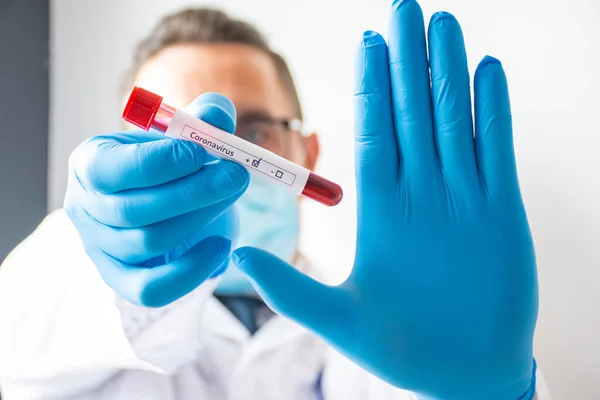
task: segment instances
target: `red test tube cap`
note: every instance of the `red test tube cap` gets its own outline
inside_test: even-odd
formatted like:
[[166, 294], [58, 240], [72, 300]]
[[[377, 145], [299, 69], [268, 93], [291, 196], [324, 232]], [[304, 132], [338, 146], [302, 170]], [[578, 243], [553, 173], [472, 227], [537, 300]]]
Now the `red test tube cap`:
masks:
[[145, 130], [149, 130], [159, 109], [163, 99], [162, 97], [142, 88], [134, 87], [123, 112], [122, 117], [127, 121]]

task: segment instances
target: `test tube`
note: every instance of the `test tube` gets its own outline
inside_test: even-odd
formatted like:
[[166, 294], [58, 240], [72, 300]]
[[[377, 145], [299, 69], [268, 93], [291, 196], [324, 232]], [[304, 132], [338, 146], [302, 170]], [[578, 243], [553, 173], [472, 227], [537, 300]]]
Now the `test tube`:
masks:
[[161, 96], [139, 87], [134, 87], [122, 115], [125, 120], [147, 131], [152, 128], [174, 138], [191, 141], [201, 146], [216, 157], [233, 161], [243, 166], [251, 173], [266, 177], [297, 194], [302, 195], [328, 206], [335, 206], [342, 200], [343, 192], [340, 186], [314, 173], [307, 169], [263, 148], [222, 130], [178, 109], [164, 103]]

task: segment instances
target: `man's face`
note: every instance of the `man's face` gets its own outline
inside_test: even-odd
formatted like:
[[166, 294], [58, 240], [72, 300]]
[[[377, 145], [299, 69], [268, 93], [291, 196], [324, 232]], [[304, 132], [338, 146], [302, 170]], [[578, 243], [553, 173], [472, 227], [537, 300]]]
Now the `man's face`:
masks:
[[165, 102], [178, 108], [183, 108], [201, 94], [207, 92], [215, 92], [227, 96], [236, 106], [238, 122], [237, 134], [309, 169], [313, 170], [318, 154], [318, 141], [316, 135], [303, 136], [297, 132], [286, 128], [284, 122], [295, 118], [293, 101], [285, 87], [280, 82], [279, 74], [271, 57], [263, 51], [246, 45], [230, 44], [181, 44], [167, 47], [142, 65], [135, 79], [135, 84], [162, 95]]

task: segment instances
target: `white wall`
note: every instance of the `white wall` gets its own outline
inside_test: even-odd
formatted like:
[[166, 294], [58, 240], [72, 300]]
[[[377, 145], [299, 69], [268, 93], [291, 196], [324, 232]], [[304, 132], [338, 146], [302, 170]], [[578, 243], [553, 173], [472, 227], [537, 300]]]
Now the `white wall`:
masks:
[[[502, 59], [511, 83], [517, 148], [522, 186], [537, 247], [541, 288], [541, 310], [537, 340], [537, 354], [550, 385], [554, 399], [600, 400], [600, 250], [596, 250], [600, 240], [600, 158], [596, 155], [600, 144], [600, 58], [600, 2], [595, 0], [477, 1], [422, 1], [426, 16], [441, 8], [452, 12], [462, 21], [472, 68], [487, 52]], [[289, 60], [300, 88], [309, 127], [322, 131], [323, 155], [319, 171], [344, 185], [347, 195], [342, 205], [332, 209], [306, 203], [304, 218], [303, 248], [315, 262], [329, 267], [336, 278], [341, 280], [352, 265], [355, 227], [352, 140], [353, 51], [363, 29], [385, 30], [389, 0], [223, 0], [219, 1], [153, 0], [56, 0], [52, 1], [51, 132], [50, 208], [60, 207], [66, 183], [66, 161], [73, 148], [87, 136], [118, 130], [120, 111], [116, 83], [129, 62], [134, 43], [166, 12], [191, 4], [213, 4], [259, 25]]]

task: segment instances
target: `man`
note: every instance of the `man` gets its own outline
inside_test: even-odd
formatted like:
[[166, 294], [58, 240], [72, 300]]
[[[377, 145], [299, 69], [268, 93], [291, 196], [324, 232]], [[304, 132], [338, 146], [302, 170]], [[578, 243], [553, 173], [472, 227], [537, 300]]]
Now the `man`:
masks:
[[[331, 287], [318, 283], [318, 273], [297, 252], [298, 221], [297, 198], [263, 180], [249, 177], [245, 170], [232, 162], [210, 159], [198, 145], [140, 131], [97, 136], [81, 144], [71, 156], [65, 208], [51, 215], [7, 260], [0, 275], [0, 318], [6, 327], [0, 334], [0, 377], [6, 399], [323, 399], [327, 400], [520, 399], [546, 398], [536, 372], [532, 343], [537, 311], [537, 280], [533, 247], [516, 177], [508, 92], [501, 64], [490, 56], [483, 60], [475, 75], [475, 134], [472, 125], [469, 78], [461, 29], [452, 15], [438, 12], [430, 22], [428, 58], [421, 8], [414, 0], [395, 1], [388, 44], [378, 33], [366, 32], [357, 55], [355, 100], [358, 212], [357, 253], [352, 274], [342, 286]], [[216, 126], [240, 136], [312, 170], [319, 151], [317, 136], [302, 134], [291, 121], [303, 119], [300, 106], [286, 63], [271, 51], [254, 28], [213, 10], [187, 10], [165, 18], [136, 51], [130, 83], [164, 95], [165, 99]], [[273, 315], [263, 302], [287, 318]]]

